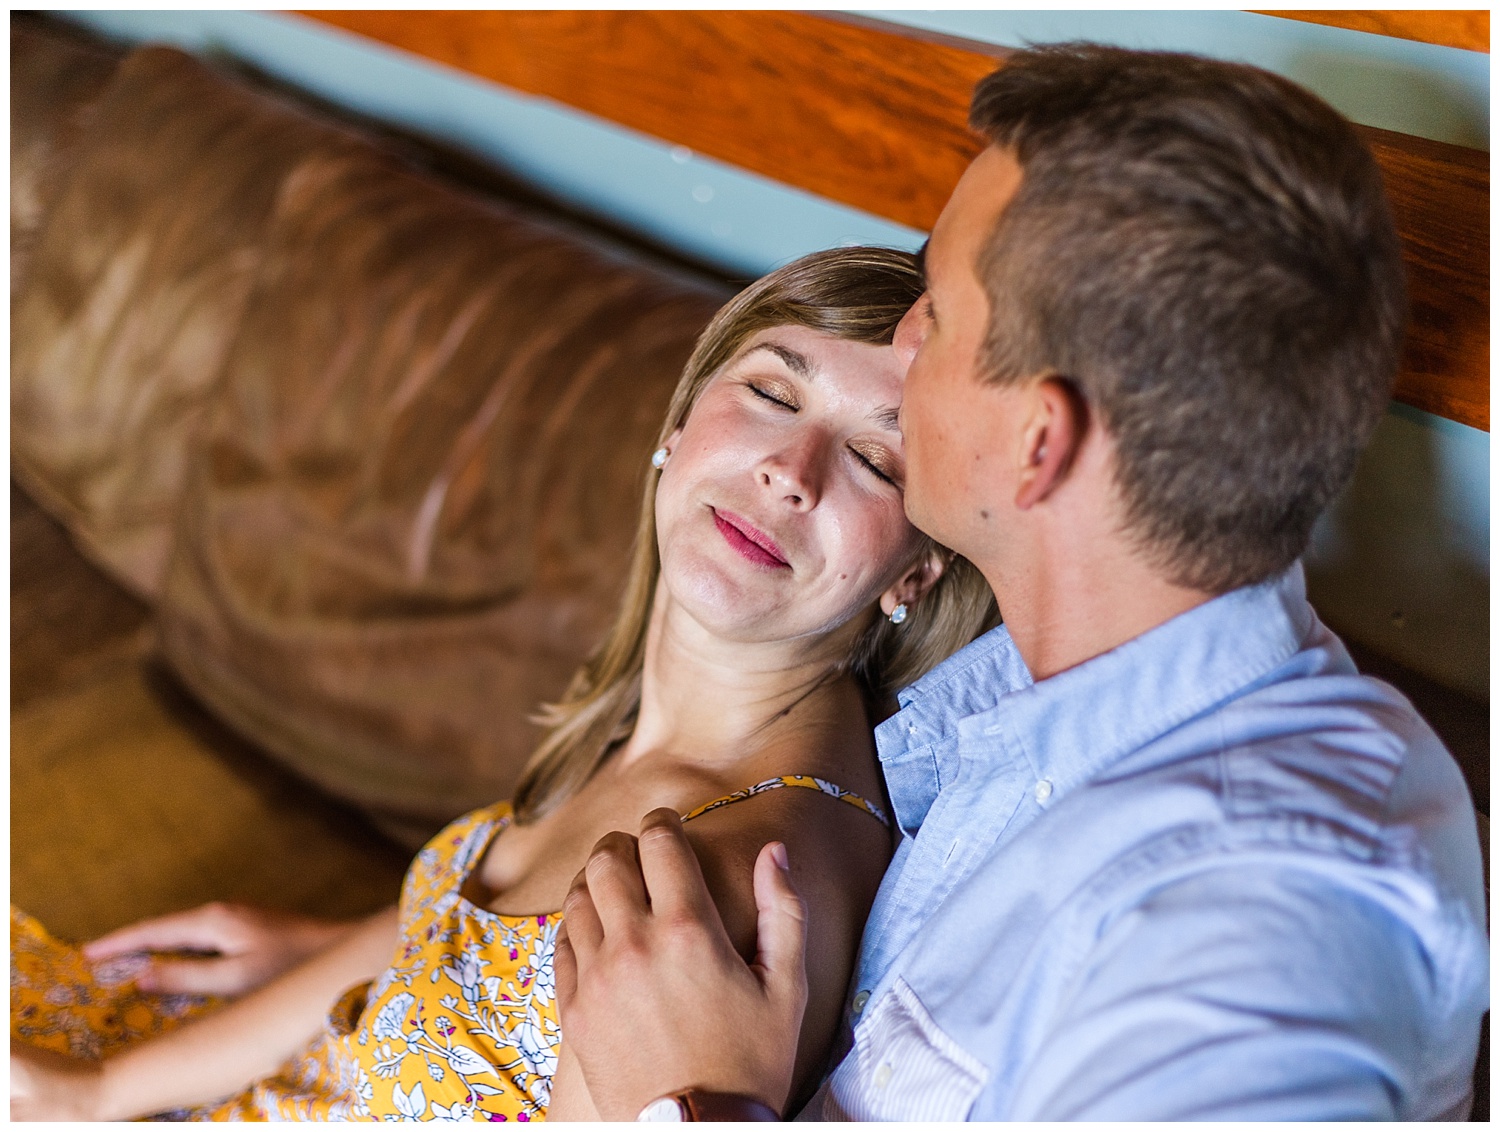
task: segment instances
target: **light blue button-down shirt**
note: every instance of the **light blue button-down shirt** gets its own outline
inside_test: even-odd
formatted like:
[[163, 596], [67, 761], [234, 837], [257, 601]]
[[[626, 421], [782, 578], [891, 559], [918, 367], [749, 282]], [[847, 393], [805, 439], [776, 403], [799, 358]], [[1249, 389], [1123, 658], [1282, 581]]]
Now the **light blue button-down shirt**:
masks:
[[1357, 673], [1345, 650], [1307, 605], [1300, 564], [1273, 583], [1227, 593], [1090, 662], [1035, 685], [1003, 626], [981, 638], [901, 694], [901, 710], [877, 729], [877, 744], [903, 839], [870, 914], [849, 1004], [853, 1044], [802, 1116], [815, 1119], [1418, 1119], [1466, 1116], [1481, 1017], [1488, 1003], [1488, 951], [1481, 863], [1472, 803], [1455, 762], [1402, 695]]

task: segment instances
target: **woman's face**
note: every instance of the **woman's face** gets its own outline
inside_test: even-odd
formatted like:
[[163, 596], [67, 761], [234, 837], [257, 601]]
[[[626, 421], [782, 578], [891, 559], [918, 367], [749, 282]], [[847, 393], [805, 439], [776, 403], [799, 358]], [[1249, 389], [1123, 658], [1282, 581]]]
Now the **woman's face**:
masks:
[[826, 634], [857, 617], [910, 566], [920, 540], [903, 511], [904, 455], [896, 420], [904, 371], [892, 348], [849, 342], [804, 327], [786, 326], [759, 332], [705, 387], [684, 426], [668, 441], [671, 455], [660, 476], [655, 506], [663, 582], [672, 601], [713, 633], [732, 640], [789, 640]]

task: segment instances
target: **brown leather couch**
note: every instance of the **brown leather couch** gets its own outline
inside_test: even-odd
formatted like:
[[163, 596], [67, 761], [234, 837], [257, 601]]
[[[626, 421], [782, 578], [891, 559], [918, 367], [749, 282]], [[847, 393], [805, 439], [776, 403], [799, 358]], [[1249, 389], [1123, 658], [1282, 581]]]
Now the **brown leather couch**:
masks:
[[507, 795], [538, 734], [528, 717], [562, 686], [605, 625], [618, 595], [649, 455], [668, 398], [698, 332], [730, 292], [725, 283], [620, 242], [530, 200], [479, 192], [433, 170], [446, 158], [169, 48], [119, 51], [56, 23], [18, 18], [12, 25], [13, 899], [63, 934], [83, 938], [143, 915], [218, 897], [349, 914], [393, 899], [408, 852], [454, 816]]

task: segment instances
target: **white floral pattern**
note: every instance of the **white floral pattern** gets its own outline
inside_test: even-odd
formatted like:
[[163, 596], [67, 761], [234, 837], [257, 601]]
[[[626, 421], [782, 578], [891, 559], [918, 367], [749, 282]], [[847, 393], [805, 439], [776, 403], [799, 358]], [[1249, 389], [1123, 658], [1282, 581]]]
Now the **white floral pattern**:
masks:
[[510, 821], [508, 805], [481, 810], [449, 827], [419, 853], [405, 882], [400, 912], [403, 946], [391, 967], [372, 984], [358, 1026], [344, 1039], [351, 1054], [367, 1071], [373, 1087], [367, 1106], [387, 1120], [531, 1120], [544, 1118], [561, 1038], [556, 1012], [552, 960], [560, 918], [554, 914], [520, 917], [492, 913], [461, 897], [462, 885], [494, 836]]

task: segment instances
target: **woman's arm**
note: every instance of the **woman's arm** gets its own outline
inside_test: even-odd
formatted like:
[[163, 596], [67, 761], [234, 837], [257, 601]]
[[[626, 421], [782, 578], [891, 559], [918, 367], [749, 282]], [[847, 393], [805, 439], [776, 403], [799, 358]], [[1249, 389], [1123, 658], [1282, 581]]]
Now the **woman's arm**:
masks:
[[363, 923], [362, 919], [335, 921], [221, 901], [130, 924], [82, 946], [83, 954], [92, 962], [131, 952], [200, 952], [198, 956], [153, 955], [151, 965], [135, 977], [141, 989], [155, 992], [239, 996], [260, 986], [326, 948]]
[[125, 1119], [226, 1097], [272, 1071], [319, 1033], [332, 1003], [347, 987], [376, 975], [388, 965], [397, 943], [397, 911], [394, 906], [368, 918], [343, 938], [269, 984], [225, 1008], [154, 1040], [144, 1042], [94, 1067], [64, 1069], [46, 1059], [12, 1051], [12, 1119], [49, 1119], [51, 1113], [95, 1120]]

